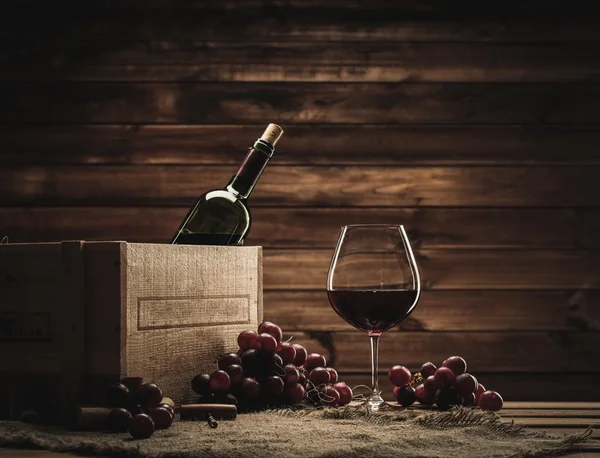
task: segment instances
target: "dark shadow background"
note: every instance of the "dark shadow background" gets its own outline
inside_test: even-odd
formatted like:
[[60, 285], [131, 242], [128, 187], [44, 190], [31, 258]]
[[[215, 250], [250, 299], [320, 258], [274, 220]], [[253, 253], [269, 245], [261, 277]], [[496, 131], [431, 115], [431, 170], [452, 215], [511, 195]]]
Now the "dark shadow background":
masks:
[[399, 222], [409, 227], [427, 288], [413, 316], [381, 339], [381, 370], [400, 363], [416, 369], [425, 361], [440, 362], [452, 354], [462, 354], [482, 383], [512, 400], [596, 400], [600, 377], [600, 294], [600, 166], [600, 22], [597, 11], [578, 1], [454, 3], [450, 2], [326, 1], [212, 1], [126, 1], [96, 2], [14, 2], [0, 18], [0, 233], [14, 242], [84, 239], [168, 242], [195, 197], [208, 189], [224, 185], [268, 122], [277, 122], [287, 131], [251, 199], [254, 224], [248, 244], [264, 245], [265, 318], [279, 323], [295, 340], [330, 355], [348, 384], [368, 383], [369, 351], [367, 338], [344, 323], [329, 307], [324, 290], [326, 271], [341, 224]]

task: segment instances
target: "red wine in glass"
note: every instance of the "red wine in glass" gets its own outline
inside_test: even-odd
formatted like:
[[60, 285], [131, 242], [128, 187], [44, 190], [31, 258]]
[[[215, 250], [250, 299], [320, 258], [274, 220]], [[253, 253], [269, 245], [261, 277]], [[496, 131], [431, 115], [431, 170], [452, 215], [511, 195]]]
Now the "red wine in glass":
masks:
[[349, 290], [328, 291], [329, 300], [334, 309], [343, 319], [356, 328], [364, 332], [381, 333], [391, 328], [406, 318], [414, 308], [418, 292], [414, 290]]
[[378, 383], [378, 345], [381, 334], [400, 322], [410, 314], [418, 302], [420, 291], [420, 278], [416, 262], [404, 227], [400, 225], [350, 225], [341, 227], [339, 239], [332, 257], [327, 279], [327, 292], [330, 303], [339, 316], [356, 328], [369, 334], [371, 342], [371, 353], [372, 393], [366, 403], [370, 411], [377, 411], [387, 407], [380, 394]]

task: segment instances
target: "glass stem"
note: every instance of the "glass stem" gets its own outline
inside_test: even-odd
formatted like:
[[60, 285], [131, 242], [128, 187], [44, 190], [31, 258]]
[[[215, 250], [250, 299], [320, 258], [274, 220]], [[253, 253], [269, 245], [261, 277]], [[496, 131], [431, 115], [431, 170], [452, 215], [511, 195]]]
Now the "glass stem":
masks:
[[377, 396], [380, 393], [378, 383], [378, 347], [380, 334], [370, 334], [371, 345], [372, 365], [372, 387], [373, 395]]

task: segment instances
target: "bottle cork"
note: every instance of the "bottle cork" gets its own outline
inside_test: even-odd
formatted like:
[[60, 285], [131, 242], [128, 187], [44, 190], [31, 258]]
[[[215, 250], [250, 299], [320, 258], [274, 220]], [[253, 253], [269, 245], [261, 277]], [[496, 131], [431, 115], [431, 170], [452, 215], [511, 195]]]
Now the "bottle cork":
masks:
[[271, 123], [267, 127], [260, 139], [265, 141], [269, 143], [274, 146], [284, 133], [283, 129], [279, 126], [275, 124]]

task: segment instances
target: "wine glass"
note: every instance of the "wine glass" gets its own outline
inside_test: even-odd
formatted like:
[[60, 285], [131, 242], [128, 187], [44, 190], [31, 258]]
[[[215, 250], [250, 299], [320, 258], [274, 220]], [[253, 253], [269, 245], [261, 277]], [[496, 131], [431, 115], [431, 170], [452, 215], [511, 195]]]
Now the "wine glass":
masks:
[[421, 287], [418, 268], [405, 230], [402, 225], [348, 225], [342, 227], [336, 247], [332, 257], [327, 279], [327, 291], [329, 300], [334, 310], [348, 323], [369, 335], [371, 342], [372, 366], [372, 393], [366, 402], [371, 411], [377, 411], [387, 407], [380, 394], [378, 383], [378, 345], [381, 334], [406, 318], [412, 311], [418, 302]]

